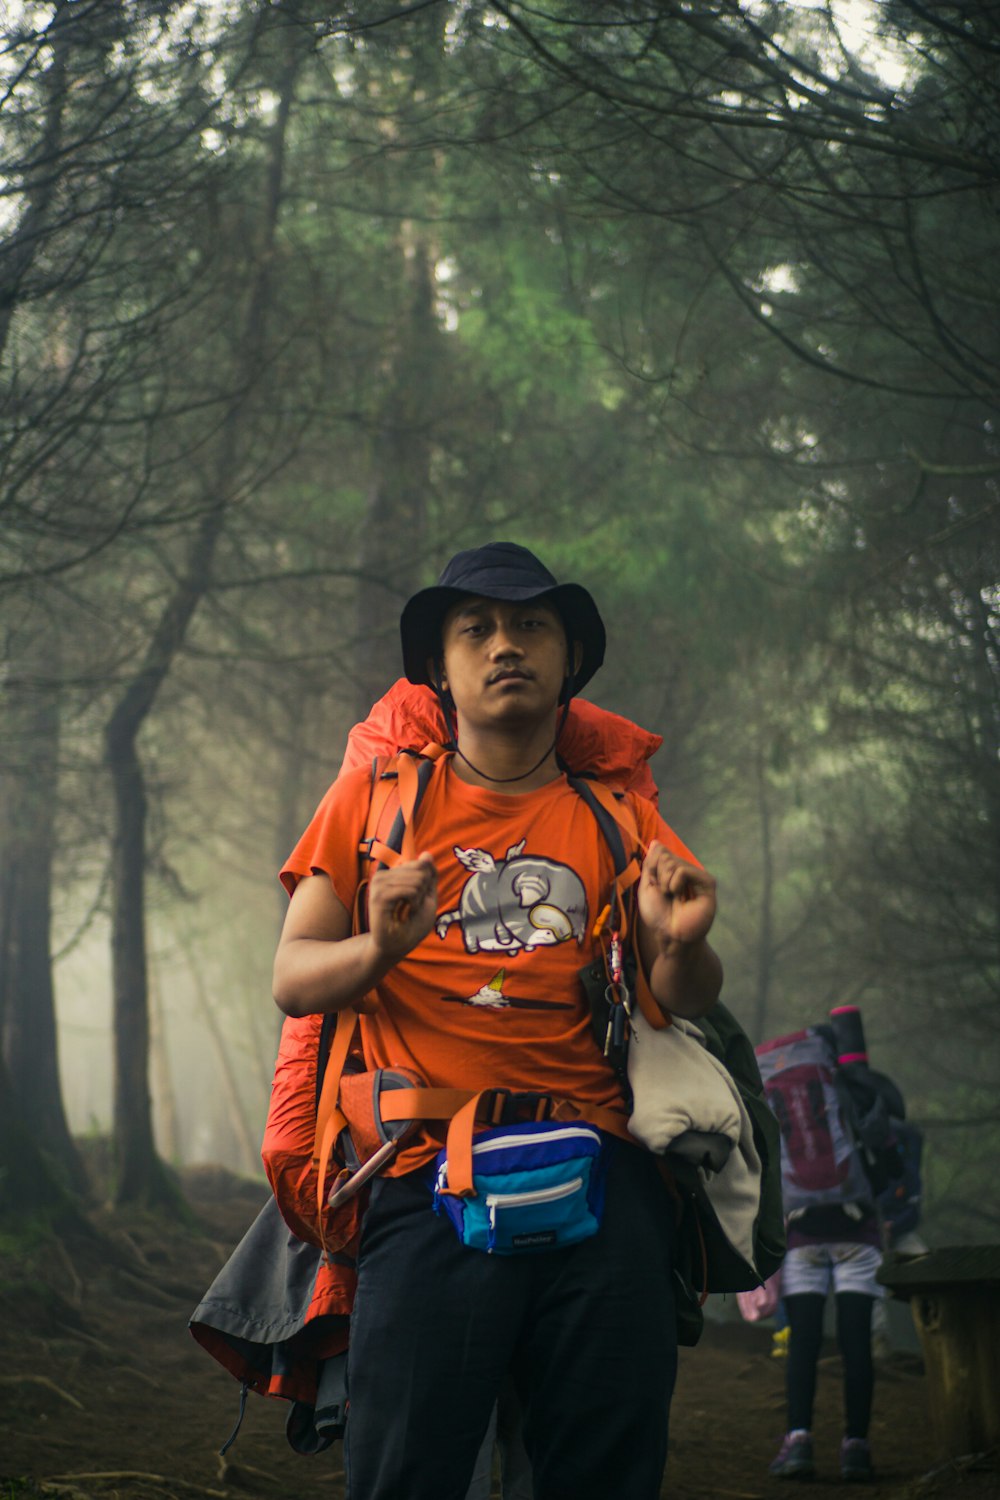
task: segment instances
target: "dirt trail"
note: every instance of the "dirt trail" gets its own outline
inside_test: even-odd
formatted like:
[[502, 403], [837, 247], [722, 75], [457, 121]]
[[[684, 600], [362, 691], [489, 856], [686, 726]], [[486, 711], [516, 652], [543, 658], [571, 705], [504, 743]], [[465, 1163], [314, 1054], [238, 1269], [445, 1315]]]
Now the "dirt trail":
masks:
[[[139, 1216], [102, 1221], [131, 1254], [131, 1265], [116, 1265], [112, 1256], [47, 1250], [16, 1263], [0, 1254], [0, 1500], [35, 1495], [141, 1500], [294, 1496], [296, 1500], [340, 1500], [343, 1492], [339, 1447], [313, 1459], [298, 1457], [286, 1446], [283, 1403], [251, 1397], [240, 1437], [225, 1462], [217, 1453], [237, 1418], [238, 1384], [198, 1348], [186, 1330], [187, 1318], [262, 1202], [262, 1189], [207, 1167], [184, 1173], [184, 1186], [205, 1228], [201, 1234], [163, 1227]], [[683, 1351], [672, 1421], [671, 1455], [663, 1495], [679, 1500], [775, 1500], [790, 1489], [798, 1500], [835, 1494], [840, 1402], [838, 1360], [831, 1347], [821, 1365], [816, 1438], [820, 1479], [791, 1487], [769, 1479], [765, 1471], [783, 1429], [783, 1362], [771, 1359], [768, 1331], [737, 1323], [710, 1323], [698, 1349]], [[953, 1495], [969, 1500], [1000, 1498], [1000, 1474], [993, 1470], [928, 1474], [935, 1466], [919, 1358], [897, 1353], [879, 1365], [872, 1438], [880, 1479], [866, 1492], [882, 1500], [933, 1500]]]

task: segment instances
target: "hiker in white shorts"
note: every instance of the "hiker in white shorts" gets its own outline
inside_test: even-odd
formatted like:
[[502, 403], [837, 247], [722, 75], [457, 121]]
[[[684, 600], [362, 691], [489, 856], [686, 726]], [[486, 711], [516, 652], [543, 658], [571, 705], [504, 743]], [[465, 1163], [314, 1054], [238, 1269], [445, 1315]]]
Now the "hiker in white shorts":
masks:
[[874, 1381], [871, 1335], [873, 1309], [885, 1294], [875, 1277], [882, 1258], [877, 1220], [872, 1210], [857, 1204], [814, 1206], [790, 1217], [788, 1225], [788, 1249], [782, 1269], [782, 1293], [790, 1329], [786, 1383], [788, 1410], [785, 1439], [769, 1470], [777, 1478], [809, 1478], [815, 1471], [811, 1434], [819, 1355], [821, 1351], [826, 1300], [831, 1291], [835, 1299], [837, 1339], [843, 1365], [844, 1436], [840, 1454], [841, 1476], [848, 1482], [867, 1482], [874, 1478], [868, 1439]]

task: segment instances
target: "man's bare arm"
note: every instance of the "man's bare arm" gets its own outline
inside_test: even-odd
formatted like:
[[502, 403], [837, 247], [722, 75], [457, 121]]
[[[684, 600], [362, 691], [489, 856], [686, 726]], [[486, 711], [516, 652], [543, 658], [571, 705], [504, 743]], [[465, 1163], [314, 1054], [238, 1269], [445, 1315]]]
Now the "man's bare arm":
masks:
[[704, 1015], [718, 999], [722, 983], [722, 964], [706, 938], [716, 912], [716, 881], [707, 871], [682, 861], [658, 841], [652, 841], [644, 863], [637, 894], [639, 951], [652, 995], [664, 1010], [692, 1020]]
[[360, 1001], [432, 928], [436, 914], [437, 878], [433, 860], [426, 853], [393, 869], [375, 872], [369, 886], [369, 932], [351, 935], [351, 918], [326, 874], [317, 874], [300, 880], [289, 904], [274, 962], [273, 995], [282, 1012], [293, 1017], [338, 1010]]

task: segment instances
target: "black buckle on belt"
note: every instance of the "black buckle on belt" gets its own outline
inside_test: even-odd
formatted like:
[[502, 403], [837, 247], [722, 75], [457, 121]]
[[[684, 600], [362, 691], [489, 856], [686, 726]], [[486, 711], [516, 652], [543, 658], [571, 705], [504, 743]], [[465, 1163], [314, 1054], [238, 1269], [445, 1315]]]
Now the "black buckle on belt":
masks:
[[553, 1104], [552, 1096], [531, 1092], [514, 1092], [505, 1088], [495, 1088], [484, 1091], [478, 1117], [495, 1126], [513, 1124], [519, 1121], [542, 1121], [551, 1118]]

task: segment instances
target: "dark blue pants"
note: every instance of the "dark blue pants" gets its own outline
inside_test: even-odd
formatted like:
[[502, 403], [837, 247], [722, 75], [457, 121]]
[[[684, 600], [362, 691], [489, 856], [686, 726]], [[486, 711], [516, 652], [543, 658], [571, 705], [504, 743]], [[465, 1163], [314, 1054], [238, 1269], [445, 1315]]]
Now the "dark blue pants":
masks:
[[363, 1231], [348, 1365], [349, 1413], [345, 1450], [348, 1500], [463, 1500], [501, 1382], [511, 1370], [525, 1411], [524, 1441], [532, 1463], [536, 1500], [658, 1500], [666, 1458], [669, 1408], [676, 1372], [676, 1336], [672, 1278], [673, 1212], [652, 1157], [639, 1148], [611, 1141], [605, 1215], [597, 1235], [568, 1249], [498, 1257], [462, 1246], [449, 1221], [433, 1212], [427, 1173], [377, 1181]]

